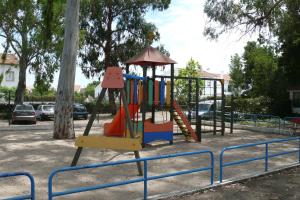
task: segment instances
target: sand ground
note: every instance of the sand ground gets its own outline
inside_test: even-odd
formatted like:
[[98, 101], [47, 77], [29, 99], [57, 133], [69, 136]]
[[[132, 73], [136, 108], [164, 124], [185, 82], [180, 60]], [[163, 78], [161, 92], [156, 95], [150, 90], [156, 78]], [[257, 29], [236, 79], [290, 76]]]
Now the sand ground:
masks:
[[[25, 129], [21, 130], [0, 131], [0, 172], [25, 171], [30, 173], [35, 177], [36, 187], [36, 199], [47, 199], [47, 190], [48, 176], [52, 170], [65, 166], [69, 166], [71, 162], [76, 149], [73, 140], [52, 140], [52, 130], [29, 130]], [[233, 134], [226, 134], [225, 136], [205, 134], [201, 143], [185, 142], [183, 136], [175, 136], [175, 140], [173, 145], [163, 142], [154, 143], [141, 151], [141, 156], [145, 157], [201, 150], [212, 150], [215, 155], [215, 166], [216, 168], [214, 180], [218, 182], [219, 158], [219, 154], [222, 148], [228, 146], [267, 140], [277, 138], [283, 138], [284, 136], [273, 134], [265, 134], [247, 131], [235, 130]], [[111, 182], [121, 180], [126, 180], [138, 178], [136, 164], [128, 164], [120, 166], [77, 171], [60, 174], [54, 178], [54, 191], [59, 191], [70, 188]], [[158, 195], [176, 191], [192, 189], [209, 185], [209, 172], [200, 172], [197, 173], [152, 181], [149, 182], [149, 195]], [[209, 163], [209, 156], [205, 155], [198, 156], [180, 157], [149, 162], [149, 175], [156, 175], [190, 169], [201, 166], [206, 167]], [[143, 183], [137, 183], [129, 185], [71, 195], [59, 199], [139, 199], [143, 197]], [[79, 165], [131, 159], [134, 157], [132, 152], [124, 152], [108, 150], [85, 149], [83, 152], [79, 161]], [[0, 180], [0, 197], [6, 197], [11, 195], [28, 193], [29, 185], [27, 179], [23, 178], [10, 178], [8, 179]], [[242, 175], [257, 173], [261, 173], [265, 170], [263, 161], [257, 161], [251, 163], [234, 167], [226, 168], [224, 172], [224, 179], [238, 178]], [[226, 153], [226, 161], [247, 158], [252, 156], [263, 155], [265, 147], [261, 146]], [[293, 155], [287, 155], [270, 159], [270, 168], [277, 168], [297, 162], [298, 154]], [[279, 144], [270, 146], [270, 153], [275, 152], [296, 149], [299, 143], [291, 142]], [[93, 134], [101, 134], [102, 130], [102, 124], [101, 122], [91, 130]], [[77, 135], [81, 135], [84, 129], [82, 126], [75, 129]]]

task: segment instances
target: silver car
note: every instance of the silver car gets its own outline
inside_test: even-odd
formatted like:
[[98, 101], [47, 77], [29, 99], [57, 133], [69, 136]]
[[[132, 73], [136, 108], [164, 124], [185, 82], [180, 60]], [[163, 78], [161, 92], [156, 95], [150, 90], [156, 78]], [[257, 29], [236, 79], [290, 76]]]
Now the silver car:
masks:
[[39, 105], [36, 111], [36, 118], [40, 120], [53, 119], [54, 117], [54, 105]]
[[26, 105], [24, 104], [20, 105], [21, 104], [17, 105], [16, 106], [12, 114], [12, 124], [15, 124], [17, 122], [32, 122], [30, 123], [36, 124], [36, 114], [34, 109], [32, 105]]

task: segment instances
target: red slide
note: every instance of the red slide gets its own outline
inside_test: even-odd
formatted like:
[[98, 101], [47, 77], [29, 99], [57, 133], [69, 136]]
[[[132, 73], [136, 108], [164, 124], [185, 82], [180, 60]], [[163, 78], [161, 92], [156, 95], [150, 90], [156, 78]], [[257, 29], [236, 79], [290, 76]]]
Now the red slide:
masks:
[[[104, 134], [105, 136], [124, 137], [125, 129], [125, 111], [123, 106], [121, 106], [119, 110], [113, 119], [114, 120], [110, 123], [105, 123], [104, 126]], [[129, 104], [128, 107], [131, 120], [137, 112], [139, 108], [139, 106], [135, 104]]]

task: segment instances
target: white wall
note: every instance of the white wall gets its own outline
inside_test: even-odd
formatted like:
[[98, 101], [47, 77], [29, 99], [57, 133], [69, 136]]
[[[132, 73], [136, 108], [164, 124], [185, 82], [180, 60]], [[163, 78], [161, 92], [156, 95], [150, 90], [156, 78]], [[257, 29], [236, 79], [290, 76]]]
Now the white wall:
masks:
[[19, 79], [19, 68], [15, 66], [11, 65], [6, 65], [0, 64], [0, 74], [3, 74], [3, 79], [1, 83], [0, 84], [1, 86], [10, 87], [17, 87]]

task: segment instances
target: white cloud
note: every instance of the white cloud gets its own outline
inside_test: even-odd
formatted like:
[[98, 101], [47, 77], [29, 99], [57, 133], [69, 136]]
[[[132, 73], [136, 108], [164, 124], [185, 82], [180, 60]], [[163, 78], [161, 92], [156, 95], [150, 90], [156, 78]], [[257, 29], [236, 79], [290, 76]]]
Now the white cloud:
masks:
[[228, 72], [229, 70], [228, 66], [230, 62], [230, 56], [236, 53], [242, 53], [243, 49], [247, 41], [251, 39], [250, 37], [245, 37], [240, 40], [240, 34], [236, 33], [224, 35], [217, 40], [219, 41], [211, 41], [204, 37], [203, 33], [206, 19], [203, 9], [205, 1], [193, 0], [174, 0], [169, 9], [163, 12], [153, 12], [147, 15], [147, 20], [156, 24], [161, 35], [161, 42], [170, 53], [172, 59], [176, 60], [178, 63], [177, 67], [184, 67], [191, 57], [197, 60], [202, 65], [203, 69], [211, 68], [211, 71], [220, 72]]

